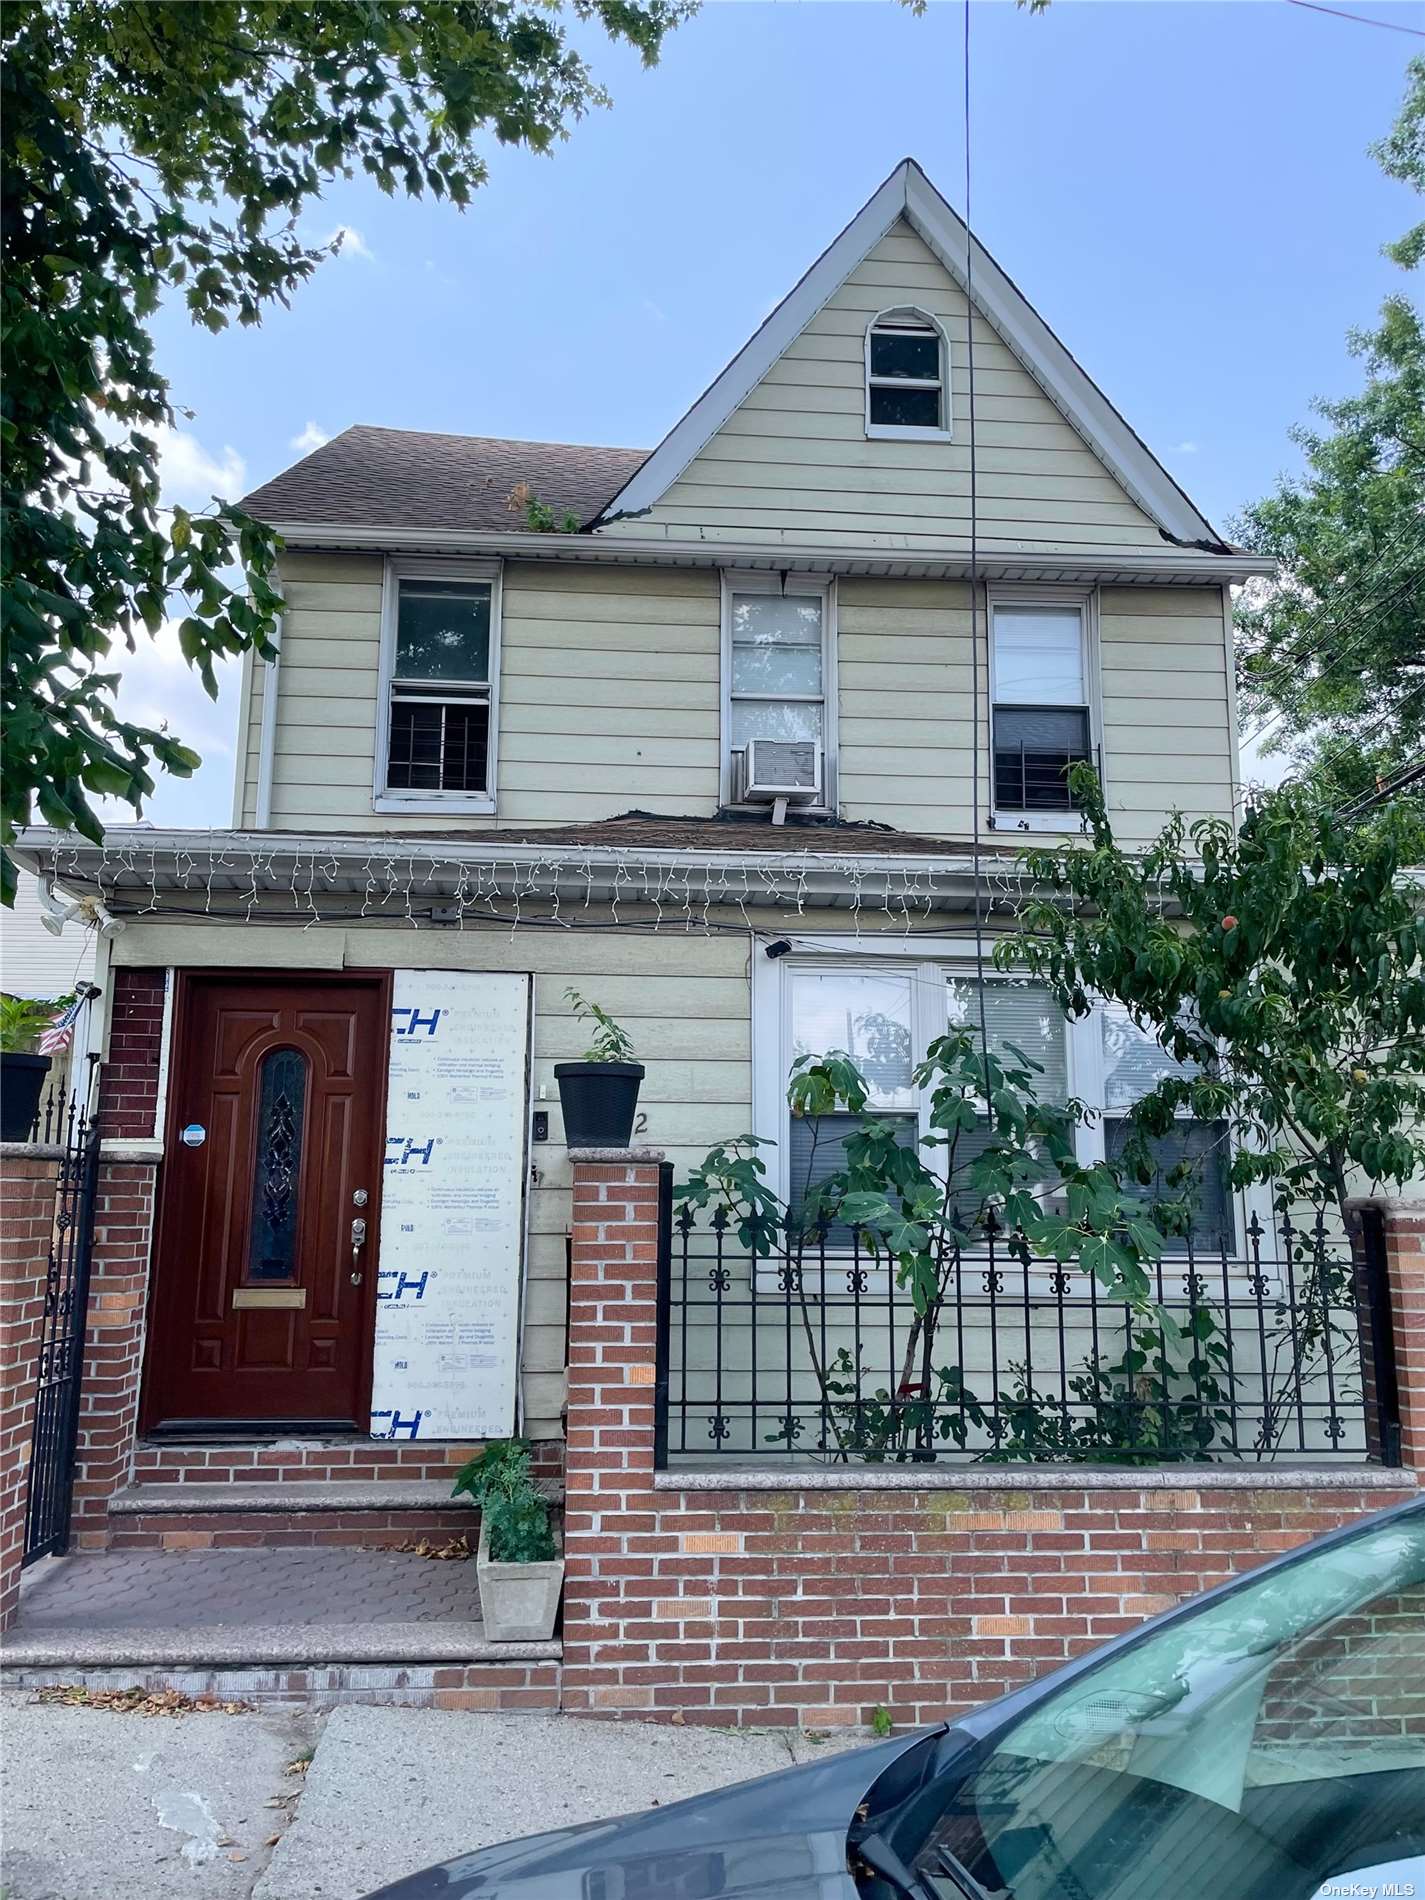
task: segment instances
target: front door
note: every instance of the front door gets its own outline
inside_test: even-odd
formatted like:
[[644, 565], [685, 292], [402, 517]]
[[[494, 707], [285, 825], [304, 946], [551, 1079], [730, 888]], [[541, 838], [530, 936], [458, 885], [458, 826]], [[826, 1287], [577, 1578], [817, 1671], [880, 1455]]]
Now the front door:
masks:
[[365, 1430], [369, 1409], [389, 1002], [384, 977], [276, 979], [258, 975], [181, 978], [170, 1067], [165, 1166], [147, 1360], [145, 1422], [148, 1430]]

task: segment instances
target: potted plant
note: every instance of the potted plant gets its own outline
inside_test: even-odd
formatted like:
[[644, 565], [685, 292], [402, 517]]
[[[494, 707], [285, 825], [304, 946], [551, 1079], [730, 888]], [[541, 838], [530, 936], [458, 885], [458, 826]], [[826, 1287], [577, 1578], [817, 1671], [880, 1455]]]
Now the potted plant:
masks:
[[36, 1053], [33, 1046], [39, 1035], [50, 1026], [63, 1003], [6, 996], [0, 998], [0, 1140], [16, 1142], [28, 1141], [36, 1117], [40, 1096], [50, 1064], [50, 1056]]
[[581, 1060], [556, 1064], [554, 1071], [560, 1094], [566, 1145], [571, 1148], [627, 1147], [632, 1138], [640, 1085], [646, 1070], [634, 1058], [630, 1036], [602, 1009], [571, 988], [565, 993], [579, 1021], [593, 1025], [592, 1042]]
[[482, 1616], [487, 1636], [494, 1641], [547, 1640], [553, 1635], [563, 1583], [562, 1541], [552, 1521], [550, 1507], [533, 1476], [527, 1444], [515, 1438], [486, 1445], [457, 1475], [453, 1494], [472, 1496], [482, 1512], [477, 1555], [477, 1576]]

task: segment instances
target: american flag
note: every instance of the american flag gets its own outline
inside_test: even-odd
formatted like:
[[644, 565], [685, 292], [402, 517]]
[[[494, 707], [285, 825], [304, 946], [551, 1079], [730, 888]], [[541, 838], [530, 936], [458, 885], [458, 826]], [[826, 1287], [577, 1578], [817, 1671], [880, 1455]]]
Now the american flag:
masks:
[[68, 1047], [72, 1039], [74, 1026], [84, 998], [76, 996], [66, 1009], [54, 1018], [49, 1027], [40, 1033], [36, 1045], [38, 1054], [53, 1055]]

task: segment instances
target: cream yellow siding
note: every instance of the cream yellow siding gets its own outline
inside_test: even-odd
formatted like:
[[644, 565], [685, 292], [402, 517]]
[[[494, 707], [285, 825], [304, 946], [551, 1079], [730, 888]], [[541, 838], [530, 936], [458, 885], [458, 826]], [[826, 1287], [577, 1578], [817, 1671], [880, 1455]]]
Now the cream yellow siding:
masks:
[[[270, 822], [279, 829], [392, 832], [492, 824], [518, 826], [589, 821], [633, 809], [710, 817], [718, 803], [721, 702], [718, 579], [709, 571], [581, 568], [512, 564], [504, 572], [497, 816], [374, 813], [372, 799], [378, 707], [382, 563], [378, 557], [304, 555], [288, 557]], [[960, 583], [843, 577], [836, 585], [839, 807], [844, 818], [961, 839], [971, 831], [972, 670], [968, 586]], [[1204, 587], [1103, 589], [1097, 612], [1102, 759], [1110, 810], [1126, 842], [1149, 838], [1175, 803], [1191, 816], [1231, 812], [1231, 708], [1220, 589]], [[255, 823], [263, 697], [271, 671], [260, 663], [249, 670], [245, 741], [240, 750], [243, 823]], [[981, 823], [989, 818], [988, 723], [981, 711]], [[980, 693], [986, 706], [989, 677], [981, 618]]]
[[[658, 812], [712, 814], [718, 794], [720, 604], [717, 575], [707, 572], [571, 569], [511, 563], [504, 572], [496, 824], [588, 821], [637, 807]], [[284, 829], [430, 830], [440, 816], [372, 814], [379, 680], [383, 564], [379, 557], [302, 554], [285, 556], [281, 574], [286, 602], [273, 766], [272, 825]], [[264, 667], [251, 684], [244, 812], [253, 821]]]
[[1171, 808], [1180, 808], [1188, 818], [1232, 815], [1234, 799], [1232, 741], [1233, 719], [1221, 592], [1208, 588], [1103, 589], [1099, 605], [1103, 769], [1109, 812], [1121, 841], [1132, 845], [1149, 841]]
[[[918, 235], [902, 219], [873, 248], [648, 513], [610, 526], [607, 534], [940, 549], [967, 543], [970, 513], [968, 303], [962, 291]], [[1160, 529], [1120, 486], [987, 322], [977, 315], [974, 326], [978, 534], [985, 551], [1099, 547], [1160, 548]], [[879, 311], [913, 305], [939, 320], [948, 338], [951, 358], [952, 441], [867, 439], [864, 403], [864, 341], [867, 324]]]
[[[964, 838], [972, 829], [972, 666], [968, 588], [961, 584], [844, 579], [838, 586], [840, 721], [839, 794], [845, 818], [889, 823], [902, 830]], [[1124, 843], [1151, 839], [1174, 805], [1191, 817], [1231, 814], [1233, 800], [1230, 705], [1221, 592], [1210, 588], [1103, 589], [1098, 605], [1102, 767], [1109, 813]], [[982, 827], [990, 815], [989, 731], [982, 713], [980, 803]], [[979, 676], [982, 708], [988, 701], [986, 654], [981, 646]]]

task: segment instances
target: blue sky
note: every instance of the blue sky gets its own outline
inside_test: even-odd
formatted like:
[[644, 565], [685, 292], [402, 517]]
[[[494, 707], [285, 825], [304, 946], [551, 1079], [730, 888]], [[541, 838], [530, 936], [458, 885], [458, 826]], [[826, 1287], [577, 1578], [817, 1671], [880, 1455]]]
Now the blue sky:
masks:
[[[586, 119], [548, 159], [493, 148], [489, 182], [463, 216], [448, 206], [387, 199], [363, 182], [333, 188], [308, 234], [349, 227], [344, 252], [258, 330], [209, 336], [169, 309], [157, 319], [160, 356], [177, 402], [197, 412], [169, 446], [165, 470], [171, 498], [200, 504], [214, 488], [236, 497], [351, 422], [635, 446], [653, 445], [901, 157], [912, 154], [963, 210], [961, 8], [944, 0], [917, 18], [889, 0], [805, 0], [768, 5], [715, 0], [669, 40], [658, 69], [582, 35], [615, 105]], [[1344, 340], [1402, 280], [1378, 250], [1418, 215], [1416, 200], [1381, 174], [1364, 149], [1392, 123], [1416, 41], [1274, 0], [1060, 0], [1033, 17], [1000, 0], [977, 0], [973, 14], [973, 224], [985, 244], [1217, 524], [1297, 464], [1287, 433], [1316, 395], [1347, 393], [1359, 383]], [[159, 823], [228, 823], [236, 699], [230, 680], [214, 708], [164, 644], [129, 663], [125, 704], [164, 717], [206, 756], [196, 782], [164, 784], [146, 814]], [[1425, 28], [1425, 4], [1350, 0], [1354, 10]]]

